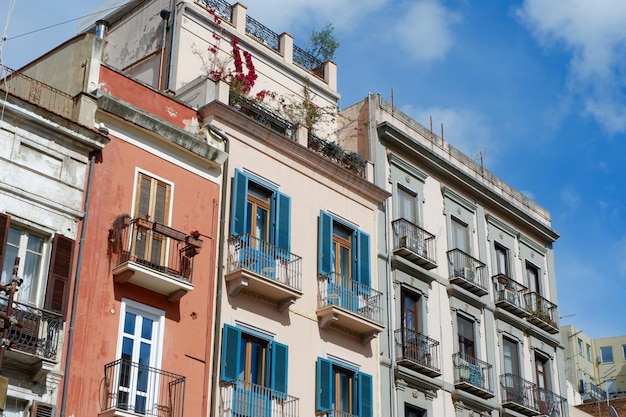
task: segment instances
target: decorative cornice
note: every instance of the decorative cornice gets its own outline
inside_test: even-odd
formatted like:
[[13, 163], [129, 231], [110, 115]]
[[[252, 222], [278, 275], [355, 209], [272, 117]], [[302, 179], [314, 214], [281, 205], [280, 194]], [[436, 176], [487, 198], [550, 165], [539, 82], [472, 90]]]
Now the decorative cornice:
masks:
[[499, 219], [488, 213], [485, 217], [488, 224], [490, 224], [503, 231], [510, 235], [510, 236], [515, 237], [519, 235], [519, 232], [510, 226]]
[[398, 156], [392, 153], [388, 153], [388, 160], [390, 164], [395, 166], [409, 174], [415, 177], [423, 183], [428, 177], [428, 175]]
[[443, 197], [453, 201], [462, 206], [467, 210], [471, 212], [476, 212], [477, 205], [471, 202], [467, 199], [459, 194], [455, 191], [446, 186], [441, 187]]

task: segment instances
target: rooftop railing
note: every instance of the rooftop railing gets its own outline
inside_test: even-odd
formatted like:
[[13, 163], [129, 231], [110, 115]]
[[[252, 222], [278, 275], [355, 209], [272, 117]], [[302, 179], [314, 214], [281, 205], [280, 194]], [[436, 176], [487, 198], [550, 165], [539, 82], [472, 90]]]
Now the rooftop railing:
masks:
[[381, 303], [382, 301], [382, 294], [375, 290], [354, 280], [336, 273], [332, 272], [318, 277], [318, 308], [321, 309], [330, 306], [340, 307], [357, 315], [382, 325], [381, 315], [382, 311]]
[[230, 99], [230, 105], [234, 107], [240, 112], [252, 118], [260, 124], [285, 137], [291, 140], [294, 135], [294, 127], [292, 123], [258, 103], [245, 97], [231, 94]]
[[103, 395], [102, 411], [112, 409], [126, 411], [144, 416], [159, 417], [165, 416], [170, 417], [183, 417], [186, 377], [154, 368], [124, 359], [119, 359], [104, 366], [104, 381], [102, 385]]
[[0, 65], [0, 90], [12, 95], [20, 98], [28, 102], [39, 106], [55, 114], [68, 118], [73, 115], [74, 100], [72, 96], [30, 77], [2, 65]]

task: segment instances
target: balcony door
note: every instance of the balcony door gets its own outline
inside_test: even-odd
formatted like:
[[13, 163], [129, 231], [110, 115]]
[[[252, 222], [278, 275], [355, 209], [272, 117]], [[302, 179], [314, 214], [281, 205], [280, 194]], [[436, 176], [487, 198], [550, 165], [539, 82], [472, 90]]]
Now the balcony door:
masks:
[[398, 219], [404, 219], [410, 222], [414, 225], [418, 225], [417, 195], [416, 194], [401, 186], [397, 186], [397, 213]]
[[[170, 193], [172, 187], [165, 182], [149, 176], [143, 173], [139, 173], [137, 182], [135, 206], [134, 211], [134, 217], [144, 219], [162, 224], [169, 224]], [[137, 261], [149, 263], [153, 267], [157, 268], [165, 266], [166, 246], [166, 237], [160, 234], [151, 232], [153, 231], [139, 226], [135, 222], [135, 227], [133, 231], [133, 247], [132, 251]]]
[[129, 300], [124, 300], [121, 313], [122, 319], [120, 337], [118, 349], [121, 362], [119, 369], [118, 384], [113, 385], [118, 387], [117, 398], [117, 407], [141, 414], [152, 414], [157, 412], [157, 390], [159, 382], [155, 373], [150, 372], [150, 368], [159, 368], [161, 356], [164, 312]]
[[524, 398], [525, 396], [522, 381], [520, 375], [520, 367], [519, 358], [518, 343], [507, 338], [503, 338], [503, 353], [504, 387], [504, 391], [506, 396], [505, 400], [521, 404], [524, 404]]
[[540, 355], [535, 354], [535, 373], [537, 389], [537, 394], [539, 410], [543, 413], [546, 414], [550, 413], [550, 409], [552, 397], [550, 390], [551, 389], [550, 385], [549, 372], [548, 359]]
[[420, 307], [420, 300], [418, 296], [412, 293], [406, 291], [402, 293], [402, 301], [403, 315], [402, 320], [403, 328], [404, 356], [419, 361], [424, 360], [428, 352], [428, 346], [420, 346], [420, 315], [419, 311]]

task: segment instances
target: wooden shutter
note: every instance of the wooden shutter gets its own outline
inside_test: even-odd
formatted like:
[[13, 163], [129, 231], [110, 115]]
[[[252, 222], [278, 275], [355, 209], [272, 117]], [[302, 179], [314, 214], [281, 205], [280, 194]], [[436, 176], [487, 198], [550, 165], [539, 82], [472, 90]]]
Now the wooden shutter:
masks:
[[290, 197], [279, 192], [277, 193], [276, 216], [277, 220], [276, 221], [277, 227], [275, 244], [280, 248], [290, 253]]
[[358, 261], [357, 260], [358, 265], [356, 270], [358, 274], [357, 279], [362, 285], [369, 287], [371, 286], [370, 277], [370, 251], [369, 236], [367, 233], [357, 230], [356, 237], [357, 235], [357, 247], [358, 253], [357, 257]]
[[[151, 178], [143, 174], [140, 173], [138, 183], [138, 193], [136, 205], [135, 217], [139, 217], [144, 218], [148, 215], [154, 216], [154, 213], [150, 213], [150, 204]], [[149, 220], [153, 221], [153, 218], [149, 218]]]
[[358, 373], [358, 403], [359, 417], [373, 417], [373, 397], [372, 376], [368, 374], [362, 373]]
[[316, 410], [321, 411], [327, 411], [332, 408], [333, 400], [333, 381], [332, 362], [328, 360], [318, 357], [317, 363], [316, 382]]
[[288, 385], [288, 346], [273, 341], [272, 348], [272, 363], [271, 384], [271, 388], [282, 393], [287, 393]]
[[239, 361], [240, 356], [241, 332], [238, 328], [228, 325], [224, 325], [223, 334], [221, 358], [221, 381], [231, 381], [238, 378], [240, 366]]
[[54, 417], [55, 411], [55, 407], [52, 405], [34, 401], [31, 407], [30, 413], [30, 417]]
[[10, 225], [10, 218], [8, 215], [0, 213], [0, 274], [4, 264], [4, 259], [6, 251], [6, 247]]
[[318, 259], [318, 274], [323, 275], [332, 272], [334, 268], [332, 256], [332, 244], [333, 222], [332, 217], [327, 213], [321, 210], [319, 221]]
[[231, 235], [238, 235], [247, 232], [246, 227], [247, 198], [248, 190], [248, 177], [242, 172], [238, 170], [235, 170], [235, 174], [233, 182], [231, 216]]
[[59, 234], [55, 234], [53, 242], [52, 253], [49, 268], [46, 296], [44, 307], [49, 310], [62, 313], [64, 321], [66, 317], [69, 294], [70, 281], [71, 277], [74, 245], [74, 240]]

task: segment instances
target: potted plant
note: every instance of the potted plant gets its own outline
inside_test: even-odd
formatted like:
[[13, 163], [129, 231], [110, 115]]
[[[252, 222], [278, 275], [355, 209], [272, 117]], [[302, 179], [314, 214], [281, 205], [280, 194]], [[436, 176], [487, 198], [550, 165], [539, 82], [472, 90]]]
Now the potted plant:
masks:
[[346, 152], [343, 157], [342, 161], [346, 166], [349, 169], [356, 173], [360, 173], [365, 167], [366, 163], [365, 159], [357, 152]]
[[192, 247], [201, 248], [204, 241], [200, 239], [201, 233], [197, 230], [195, 230], [190, 232], [190, 234], [185, 237], [185, 241], [187, 245]]
[[341, 147], [338, 143], [329, 141], [324, 144], [322, 149], [322, 153], [329, 158], [337, 160], [341, 160], [345, 151]]
[[153, 226], [153, 222], [150, 221], [150, 214], [146, 213], [143, 217], [139, 217], [135, 218], [135, 223], [137, 227], [145, 229], [151, 229]]

